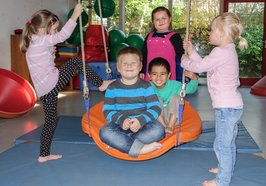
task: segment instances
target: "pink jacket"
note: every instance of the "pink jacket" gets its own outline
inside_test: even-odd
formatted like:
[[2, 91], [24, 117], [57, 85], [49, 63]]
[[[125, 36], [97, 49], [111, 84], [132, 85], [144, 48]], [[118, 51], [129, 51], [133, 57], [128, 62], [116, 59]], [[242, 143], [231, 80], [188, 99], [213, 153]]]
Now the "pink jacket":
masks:
[[70, 19], [64, 26], [61, 31], [53, 35], [45, 35], [41, 36], [37, 35], [32, 35], [32, 39], [26, 53], [26, 58], [31, 77], [37, 94], [39, 97], [44, 95], [50, 92], [56, 85], [58, 81], [59, 74], [58, 70], [55, 66], [54, 61], [54, 57], [53, 48], [56, 44], [64, 41], [69, 38], [74, 29], [76, 25], [76, 22]]
[[189, 61], [182, 61], [181, 66], [186, 69], [198, 73], [207, 72], [207, 79], [208, 89], [211, 97], [212, 103], [213, 108], [242, 108], [243, 104], [242, 97], [238, 89], [240, 84], [239, 79], [239, 68], [238, 57], [235, 49], [235, 45], [233, 43], [228, 45], [225, 47], [218, 47], [214, 48], [210, 54], [203, 58], [196, 52], [192, 52], [189, 56]]

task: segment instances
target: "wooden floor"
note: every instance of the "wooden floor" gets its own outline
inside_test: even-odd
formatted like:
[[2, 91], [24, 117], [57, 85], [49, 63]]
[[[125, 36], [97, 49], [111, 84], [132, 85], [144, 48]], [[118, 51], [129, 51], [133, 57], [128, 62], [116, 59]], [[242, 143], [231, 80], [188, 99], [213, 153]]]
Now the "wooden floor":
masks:
[[[242, 87], [240, 90], [242, 94], [244, 101], [245, 106], [244, 109], [244, 113], [242, 119], [244, 125], [259, 147], [263, 153], [265, 158], [266, 156], [266, 97], [255, 96], [250, 93], [250, 88], [246, 87]], [[20, 136], [42, 125], [44, 121], [42, 108], [40, 106], [38, 101], [34, 108], [30, 112], [25, 115], [21, 117], [10, 119], [0, 119], [0, 153], [5, 151], [15, 145], [15, 139]], [[66, 91], [60, 93], [59, 103], [58, 110], [58, 114], [61, 115], [82, 116], [85, 111], [85, 107], [83, 101], [82, 92], [78, 91]], [[209, 94], [206, 86], [199, 86], [199, 89], [197, 93], [186, 97], [190, 102], [192, 106], [196, 109], [203, 120], [214, 120], [214, 113], [212, 108]], [[91, 106], [103, 99], [104, 94], [93, 90], [90, 94]]]

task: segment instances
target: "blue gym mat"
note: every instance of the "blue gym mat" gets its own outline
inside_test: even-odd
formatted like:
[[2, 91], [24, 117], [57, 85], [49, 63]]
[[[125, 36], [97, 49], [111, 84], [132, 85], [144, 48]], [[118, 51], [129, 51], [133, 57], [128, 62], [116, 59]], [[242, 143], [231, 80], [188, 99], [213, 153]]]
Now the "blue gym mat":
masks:
[[[81, 117], [75, 116], [60, 116], [58, 119], [58, 126], [55, 133], [54, 138], [54, 142], [68, 143], [79, 144], [95, 144], [93, 140], [86, 134], [82, 131], [81, 126]], [[203, 121], [203, 128], [202, 133], [198, 139], [192, 142], [186, 143], [179, 146], [174, 149], [190, 150], [209, 151], [213, 151], [213, 145], [215, 134], [214, 121]], [[260, 150], [245, 128], [241, 122], [239, 125], [239, 130], [237, 140], [237, 146], [238, 152], [251, 153], [260, 152]], [[16, 139], [16, 144], [18, 144], [33, 141], [39, 141], [41, 131], [42, 127], [40, 127]]]
[[[81, 124], [81, 119], [83, 119], [79, 116], [59, 116], [58, 119], [58, 123], [57, 128], [54, 135], [53, 141], [56, 142], [68, 143], [81, 144], [95, 144], [95, 143], [87, 134], [82, 131]], [[16, 139], [16, 144], [32, 141], [38, 141], [39, 143], [42, 127], [42, 126]]]
[[[203, 181], [207, 179], [213, 179], [214, 175], [208, 172], [208, 168], [217, 166], [217, 161], [214, 152], [206, 151], [184, 150], [172, 150], [157, 158], [148, 161], [134, 162], [120, 160], [112, 157], [104, 153], [95, 145], [64, 143], [53, 143], [52, 148], [52, 153], [57, 154], [63, 154], [63, 159], [51, 161], [41, 164], [37, 163], [37, 159], [39, 151], [39, 142], [31, 142], [16, 145], [12, 148], [0, 154], [0, 173], [1, 177], [0, 182], [1, 186], [89, 186], [200, 186]], [[246, 153], [238, 153], [237, 160], [231, 186], [266, 186], [266, 161], [259, 157]]]
[[[203, 125], [202, 133], [197, 140], [184, 144], [181, 145], [175, 148], [182, 149], [193, 150], [208, 151], [212, 151], [213, 149], [213, 144], [215, 137], [215, 122], [213, 121], [205, 121], [204, 120]], [[254, 153], [261, 152], [259, 148], [248, 132], [244, 126], [242, 122], [241, 121], [238, 125], [238, 133], [236, 142], [237, 146], [237, 151], [241, 153]]]

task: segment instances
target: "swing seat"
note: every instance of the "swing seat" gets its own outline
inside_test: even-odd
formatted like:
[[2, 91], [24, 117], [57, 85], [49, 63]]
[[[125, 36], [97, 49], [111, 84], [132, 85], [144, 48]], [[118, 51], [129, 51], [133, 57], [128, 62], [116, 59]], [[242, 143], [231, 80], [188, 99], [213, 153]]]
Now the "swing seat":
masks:
[[190, 105], [188, 101], [185, 101], [183, 116], [181, 125], [181, 129], [179, 135], [179, 139], [177, 143], [178, 127], [177, 125], [174, 130], [174, 134], [170, 136], [167, 136], [159, 142], [163, 145], [163, 147], [150, 153], [146, 154], [140, 155], [136, 158], [131, 157], [127, 154], [110, 147], [101, 141], [99, 134], [100, 129], [106, 124], [109, 123], [105, 119], [102, 109], [104, 102], [102, 101], [94, 106], [89, 110], [89, 118], [90, 124], [88, 124], [88, 115], [86, 112], [82, 118], [82, 130], [86, 133], [91, 137], [92, 137], [95, 142], [99, 148], [109, 155], [119, 159], [133, 161], [140, 161], [152, 159], [160, 156], [168, 151], [172, 148], [183, 143], [192, 141], [197, 139], [201, 133], [202, 127], [202, 123], [201, 119], [195, 109]]

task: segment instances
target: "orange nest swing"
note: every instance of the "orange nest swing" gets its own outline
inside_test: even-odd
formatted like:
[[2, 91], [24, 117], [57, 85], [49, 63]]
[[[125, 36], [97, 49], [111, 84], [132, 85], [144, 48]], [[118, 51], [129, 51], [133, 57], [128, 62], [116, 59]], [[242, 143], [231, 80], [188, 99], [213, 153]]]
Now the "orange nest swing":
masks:
[[[140, 155], [136, 158], [131, 157], [127, 154], [119, 151], [115, 149], [110, 147], [101, 141], [99, 134], [100, 129], [106, 124], [109, 123], [105, 119], [102, 109], [104, 103], [102, 101], [91, 108], [89, 112], [89, 117], [90, 124], [88, 124], [88, 115], [86, 112], [82, 118], [82, 130], [86, 133], [91, 137], [92, 137], [95, 142], [100, 149], [106, 153], [116, 158], [124, 160], [135, 161], [141, 161], [155, 158], [160, 156], [168, 151], [172, 148], [183, 143], [192, 141], [197, 139], [201, 133], [202, 127], [202, 122], [198, 114], [192, 106], [186, 100], [185, 102], [181, 126], [178, 137], [178, 126], [175, 127], [174, 134], [170, 136], [167, 136], [159, 142], [163, 145], [163, 148], [157, 150], [147, 154]], [[179, 138], [177, 141], [177, 137]]]

